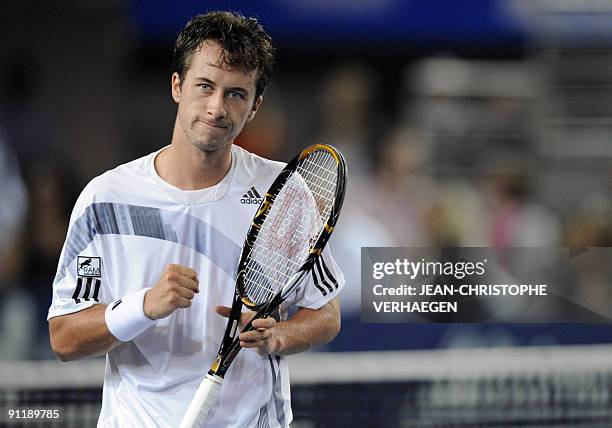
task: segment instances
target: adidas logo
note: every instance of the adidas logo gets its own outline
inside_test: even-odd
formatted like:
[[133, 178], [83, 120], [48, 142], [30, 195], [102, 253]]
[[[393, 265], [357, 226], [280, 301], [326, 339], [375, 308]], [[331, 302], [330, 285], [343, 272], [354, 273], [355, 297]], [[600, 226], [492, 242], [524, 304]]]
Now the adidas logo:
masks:
[[254, 187], [251, 187], [249, 191], [243, 195], [241, 200], [241, 204], [255, 204], [259, 205], [264, 200]]

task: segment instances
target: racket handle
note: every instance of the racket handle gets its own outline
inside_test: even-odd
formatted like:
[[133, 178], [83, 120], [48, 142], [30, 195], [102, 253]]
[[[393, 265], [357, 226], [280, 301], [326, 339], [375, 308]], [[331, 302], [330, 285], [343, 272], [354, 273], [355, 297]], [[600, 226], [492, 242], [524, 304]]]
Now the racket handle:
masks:
[[179, 428], [201, 428], [209, 412], [216, 400], [220, 390], [223, 380], [221, 377], [214, 375], [207, 374], [200, 385], [185, 414], [180, 424]]

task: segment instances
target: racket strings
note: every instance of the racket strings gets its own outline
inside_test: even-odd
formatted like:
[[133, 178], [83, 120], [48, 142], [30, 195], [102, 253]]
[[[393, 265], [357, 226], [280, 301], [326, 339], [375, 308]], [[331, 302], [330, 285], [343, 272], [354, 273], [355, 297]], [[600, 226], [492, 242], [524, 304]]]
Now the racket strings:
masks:
[[332, 155], [324, 151], [318, 151], [311, 154], [301, 161], [294, 173], [289, 176], [276, 197], [254, 243], [245, 269], [244, 286], [244, 293], [253, 303], [260, 305], [270, 301], [303, 265], [329, 217], [334, 203], [337, 179], [337, 164]]
[[[268, 215], [261, 228], [251, 251], [249, 261], [246, 267], [245, 283], [245, 292], [252, 302], [259, 304], [269, 301], [282, 287], [294, 272], [298, 271], [308, 255], [308, 243], [309, 225], [313, 218], [312, 214], [313, 202], [305, 203], [307, 189], [300, 182], [299, 175], [293, 174], [287, 181], [277, 196]], [[305, 213], [301, 211], [306, 207], [312, 208]]]
[[335, 200], [337, 180], [337, 164], [335, 159], [329, 152], [323, 151], [318, 151], [307, 157], [298, 165], [297, 172], [303, 177], [314, 197], [316, 201], [320, 211], [321, 220], [324, 224], [328, 219]]

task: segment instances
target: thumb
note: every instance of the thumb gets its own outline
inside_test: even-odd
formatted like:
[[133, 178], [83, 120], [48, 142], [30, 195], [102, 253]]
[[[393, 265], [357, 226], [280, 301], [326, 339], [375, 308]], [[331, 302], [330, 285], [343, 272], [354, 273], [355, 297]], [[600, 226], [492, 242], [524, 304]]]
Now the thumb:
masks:
[[231, 310], [229, 307], [223, 306], [216, 306], [214, 309], [216, 313], [226, 318], [230, 318], [229, 317]]

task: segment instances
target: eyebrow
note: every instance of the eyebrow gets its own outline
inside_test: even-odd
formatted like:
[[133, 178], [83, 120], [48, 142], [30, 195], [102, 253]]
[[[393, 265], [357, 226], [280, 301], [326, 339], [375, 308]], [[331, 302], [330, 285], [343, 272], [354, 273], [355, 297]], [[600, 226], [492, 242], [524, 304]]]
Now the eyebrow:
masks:
[[[249, 93], [248, 89], [242, 87], [236, 86], [238, 87], [233, 87], [227, 88], [225, 89], [232, 91], [236, 91], [243, 92], [247, 94]], [[197, 77], [196, 75], [195, 80], [200, 81], [214, 85], [216, 85], [215, 82], [214, 82], [207, 78], [203, 77]]]

